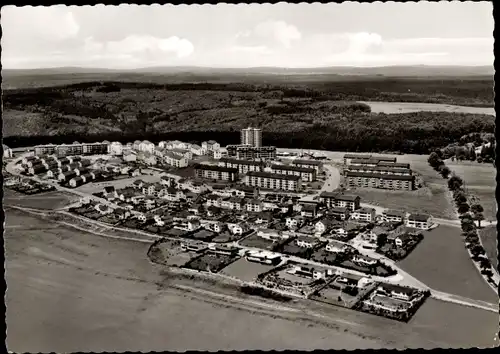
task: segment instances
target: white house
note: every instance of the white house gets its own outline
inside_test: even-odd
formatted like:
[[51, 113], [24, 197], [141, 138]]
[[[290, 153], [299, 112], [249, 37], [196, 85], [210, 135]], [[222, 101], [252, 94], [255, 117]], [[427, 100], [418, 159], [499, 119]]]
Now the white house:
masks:
[[232, 233], [236, 235], [241, 235], [249, 231], [250, 231], [250, 227], [245, 223], [240, 223], [238, 224], [232, 228]]
[[123, 152], [123, 157], [122, 157], [125, 162], [133, 162], [137, 161], [137, 153], [134, 151]]
[[315, 233], [322, 235], [322, 234], [326, 233], [331, 230], [334, 225], [335, 225], [335, 221], [331, 219], [327, 218], [324, 218], [315, 223]]
[[201, 146], [197, 145], [198, 144], [193, 144], [192, 146], [191, 144], [190, 150], [193, 155], [200, 156], [204, 154], [203, 152], [204, 152]]
[[3, 156], [5, 159], [12, 158], [13, 156], [13, 151], [9, 147], [4, 144], [3, 145]]
[[350, 212], [350, 219], [368, 222], [374, 222], [375, 220], [376, 214], [376, 210], [373, 208], [363, 207]]
[[372, 266], [377, 264], [378, 262], [376, 259], [365, 256], [360, 254], [357, 254], [352, 257], [352, 261], [355, 263], [365, 266]]
[[429, 229], [432, 225], [433, 224], [431, 216], [423, 214], [410, 214], [407, 219], [406, 222], [406, 226], [421, 229]]
[[139, 145], [139, 151], [146, 152], [150, 154], [153, 154], [155, 149], [155, 144], [146, 140], [144, 141], [142, 141]]
[[386, 222], [405, 222], [406, 217], [406, 213], [402, 211], [390, 210], [385, 210], [382, 215], [382, 220]]
[[292, 217], [287, 217], [285, 220], [285, 224], [288, 228], [293, 229], [295, 229], [301, 226], [302, 226], [303, 222], [304, 221], [302, 217], [298, 216], [294, 216]]
[[336, 253], [344, 253], [348, 248], [348, 246], [347, 245], [340, 242], [335, 241], [331, 241], [326, 245], [325, 249], [326, 251]]
[[316, 241], [314, 238], [310, 237], [303, 236], [299, 236], [295, 241], [298, 247], [307, 248], [313, 248], [316, 243]]
[[259, 212], [263, 211], [263, 204], [261, 201], [254, 199], [250, 200], [246, 203], [246, 210], [250, 212]]
[[123, 145], [119, 142], [115, 142], [117, 141], [113, 142], [109, 145], [109, 152], [111, 155], [118, 156], [122, 156], [123, 152]]

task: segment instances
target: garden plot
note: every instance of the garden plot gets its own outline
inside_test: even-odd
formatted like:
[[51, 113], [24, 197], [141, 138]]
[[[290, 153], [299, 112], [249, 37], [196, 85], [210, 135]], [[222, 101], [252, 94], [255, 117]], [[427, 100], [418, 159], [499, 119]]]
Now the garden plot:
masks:
[[164, 239], [160, 242], [159, 242], [151, 247], [148, 253], [149, 258], [156, 263], [163, 264], [169, 266], [179, 267], [185, 264], [198, 255], [196, 252], [187, 252], [182, 250], [181, 245], [181, 241], [177, 240], [168, 240]]
[[239, 258], [237, 257], [239, 256], [218, 254], [210, 252], [207, 252], [192, 259], [184, 265], [182, 267], [184, 268], [214, 273], [218, 273], [224, 268]]
[[274, 266], [248, 261], [244, 258], [240, 258], [223, 269], [220, 274], [222, 274], [237, 278], [244, 281], [250, 282], [256, 280], [258, 275], [272, 270]]
[[256, 233], [246, 238], [240, 242], [241, 245], [247, 247], [273, 251], [274, 250], [279, 246], [279, 242], [274, 242], [271, 240], [265, 239], [259, 236]]
[[265, 274], [259, 275], [258, 282], [269, 288], [301, 296], [305, 296], [311, 293], [319, 286], [324, 284], [326, 280], [320, 279], [315, 279], [312, 277], [303, 276], [289, 273], [289, 271], [294, 266], [288, 265], [281, 266]]

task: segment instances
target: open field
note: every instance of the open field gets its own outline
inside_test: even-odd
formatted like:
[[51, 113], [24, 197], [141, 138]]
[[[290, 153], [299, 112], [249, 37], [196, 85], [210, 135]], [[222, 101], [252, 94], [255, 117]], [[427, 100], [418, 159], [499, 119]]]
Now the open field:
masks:
[[451, 162], [450, 160], [446, 160], [446, 165], [454, 172], [463, 179], [468, 194], [472, 197], [478, 199], [480, 204], [483, 206], [485, 219], [490, 220], [496, 220], [496, 205], [497, 205], [495, 196], [496, 180], [496, 168], [491, 164], [485, 164], [474, 162]]
[[[308, 350], [314, 348], [330, 349], [380, 348], [489, 347], [495, 344], [492, 332], [498, 329], [498, 315], [491, 312], [428, 300], [410, 323], [404, 326], [386, 319], [313, 302], [307, 302], [307, 312], [301, 313], [251, 309], [236, 300], [246, 296], [235, 293], [218, 297], [174, 290], [176, 280], [159, 275], [156, 267], [147, 261], [146, 252], [149, 246], [129, 241], [111, 240], [64, 228], [24, 214], [7, 210], [7, 225], [25, 225], [18, 228], [7, 228], [5, 235], [7, 292], [7, 345], [9, 350], [16, 352], [134, 351], [193, 350], [296, 349]], [[227, 288], [216, 288], [208, 283], [203, 284], [222, 294], [228, 294]], [[158, 282], [165, 282], [165, 287], [158, 287]], [[307, 315], [311, 311], [322, 316]]]
[[471, 113], [495, 115], [495, 109], [492, 107], [473, 107], [442, 104], [425, 103], [403, 102], [386, 102], [364, 101], [359, 101], [362, 103], [368, 104], [373, 112], [378, 113], [394, 114], [395, 113], [406, 113], [422, 111], [439, 112], [439, 111], [461, 113]]
[[262, 238], [256, 233], [246, 238], [241, 241], [240, 242], [241, 245], [247, 247], [252, 247], [267, 250], [272, 250], [277, 244], [270, 240]]
[[206, 252], [201, 255], [198, 255], [183, 266], [185, 268], [201, 271], [209, 272], [213, 273], [217, 273], [237, 259], [235, 256], [216, 254], [210, 252]]
[[441, 225], [430, 231], [423, 234], [424, 238], [420, 243], [405, 259], [398, 263], [401, 268], [430, 287], [440, 291], [451, 293], [474, 299], [497, 303], [499, 298], [495, 293], [487, 284], [477, 270], [470, 259], [461, 236], [459, 228]]
[[52, 210], [62, 208], [78, 201], [79, 197], [62, 192], [54, 191], [32, 195], [27, 195], [4, 188], [4, 203], [17, 206], [39, 209], [45, 209]]
[[492, 264], [494, 268], [498, 269], [498, 260], [497, 229], [496, 225], [494, 226], [488, 226], [483, 229], [479, 230], [479, 234], [486, 253]]
[[221, 271], [221, 274], [223, 274], [241, 279], [241, 280], [250, 282], [255, 280], [259, 274], [264, 273], [268, 271], [273, 268], [273, 266], [247, 261], [244, 257], [232, 263]]

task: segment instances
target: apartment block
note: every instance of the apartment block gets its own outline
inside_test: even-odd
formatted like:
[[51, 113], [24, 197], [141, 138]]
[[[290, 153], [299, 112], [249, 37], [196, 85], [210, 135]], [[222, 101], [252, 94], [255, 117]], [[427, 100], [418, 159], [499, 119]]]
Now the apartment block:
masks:
[[275, 165], [271, 165], [271, 171], [276, 174], [290, 175], [294, 176], [298, 176], [304, 181], [311, 182], [316, 180], [316, 170], [312, 168], [307, 168], [295, 166], [285, 165], [279, 165], [273, 164]]
[[346, 182], [349, 187], [365, 187], [396, 190], [413, 190], [415, 183], [415, 176], [401, 175], [392, 175], [376, 173], [353, 172], [349, 171], [345, 172]]
[[241, 130], [241, 144], [243, 145], [247, 145], [255, 147], [261, 147], [262, 145], [262, 130], [258, 128], [255, 128], [249, 127]]
[[258, 161], [242, 160], [235, 159], [229, 158], [221, 158], [219, 162], [219, 166], [229, 168], [236, 168], [240, 174], [245, 174], [250, 171], [255, 172], [259, 172], [263, 170], [263, 163]]
[[194, 171], [195, 169], [195, 176], [198, 178], [203, 178], [208, 179], [230, 181], [234, 181], [237, 179], [238, 169], [234, 168], [225, 167], [208, 165], [200, 165], [195, 166]]
[[286, 175], [264, 172], [248, 172], [245, 178], [245, 185], [250, 186], [268, 189], [273, 189], [289, 191], [297, 191], [301, 189], [301, 178], [298, 176], [294, 176]]
[[360, 202], [361, 198], [359, 196], [347, 194], [331, 192], [322, 192], [320, 195], [320, 201], [324, 204], [329, 208], [342, 207], [346, 207], [348, 210], [353, 211], [360, 208]]
[[311, 168], [316, 170], [316, 173], [319, 173], [322, 169], [322, 165], [323, 165], [321, 161], [314, 160], [310, 160], [294, 159], [291, 164], [298, 167], [307, 168]]
[[268, 160], [276, 159], [276, 147], [272, 146], [264, 146], [258, 147], [247, 145], [228, 145], [226, 148], [228, 157], [234, 157], [241, 160], [251, 160], [255, 159]]

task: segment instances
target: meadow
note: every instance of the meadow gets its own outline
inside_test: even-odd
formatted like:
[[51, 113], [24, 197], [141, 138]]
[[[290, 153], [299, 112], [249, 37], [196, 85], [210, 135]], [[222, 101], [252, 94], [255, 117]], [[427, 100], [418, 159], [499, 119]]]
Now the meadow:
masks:
[[423, 233], [424, 238], [419, 244], [405, 259], [398, 263], [403, 270], [411, 274], [428, 286], [436, 290], [458, 295], [470, 298], [494, 303], [498, 302], [498, 295], [489, 287], [473, 264], [468, 254], [462, 237], [460, 228], [451, 226], [441, 225], [430, 231]]
[[179, 289], [180, 280], [166, 275], [156, 266], [149, 262], [146, 255], [149, 245], [130, 241], [109, 239], [70, 229], [15, 211], [7, 210], [7, 226], [24, 225], [7, 229], [5, 235], [6, 261], [7, 348], [13, 352], [140, 351], [186, 350], [303, 349], [424, 348], [490, 347], [495, 343], [489, 331], [497, 328], [499, 316], [490, 312], [428, 300], [409, 324], [403, 326], [391, 320], [313, 302], [295, 303], [296, 309], [281, 309], [275, 301], [263, 300], [265, 306], [256, 305], [259, 300], [253, 296], [254, 306], [247, 302], [248, 296], [208, 282], [185, 280], [192, 286], [202, 286], [217, 292], [202, 291], [196, 292]]
[[494, 268], [498, 270], [498, 251], [497, 226], [489, 226], [480, 230], [479, 233], [484, 249]]

